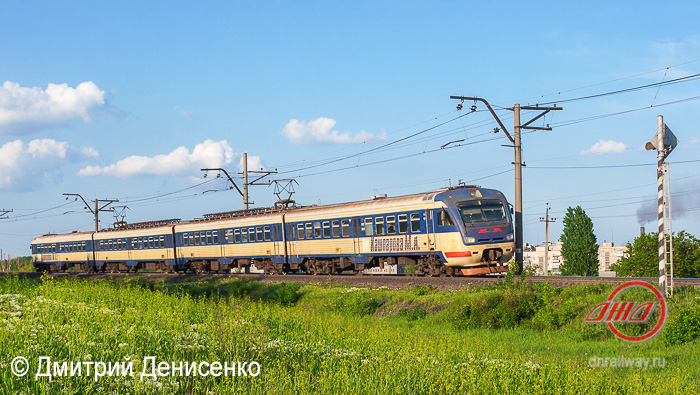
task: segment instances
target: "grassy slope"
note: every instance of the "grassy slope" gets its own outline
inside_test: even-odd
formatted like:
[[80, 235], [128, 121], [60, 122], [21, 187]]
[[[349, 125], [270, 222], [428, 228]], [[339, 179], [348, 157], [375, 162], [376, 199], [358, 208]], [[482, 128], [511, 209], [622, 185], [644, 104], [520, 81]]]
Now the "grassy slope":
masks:
[[[130, 281], [22, 280], [13, 278], [0, 280], [0, 324], [0, 390], [4, 393], [259, 393], [514, 393], [565, 394], [594, 393], [699, 393], [700, 361], [697, 341], [668, 347], [660, 337], [641, 345], [630, 345], [611, 337], [605, 329], [583, 326], [581, 317], [569, 316], [605, 299], [611, 288], [539, 289], [529, 305], [530, 292], [516, 286], [441, 292], [423, 288], [399, 291], [279, 284], [268, 286], [239, 280], [154, 284], [141, 280]], [[164, 377], [156, 381], [140, 380], [143, 357], [154, 355], [158, 361], [258, 361], [263, 369], [259, 377]], [[53, 361], [94, 361], [119, 362], [130, 356], [134, 364], [134, 377], [67, 377], [34, 381], [39, 356], [50, 356]], [[608, 368], [588, 368], [590, 357], [666, 357], [664, 369]], [[21, 379], [13, 377], [8, 364], [18, 354], [27, 357], [32, 365], [29, 375]], [[499, 312], [528, 311], [530, 315], [513, 324], [513, 320], [499, 321]], [[697, 292], [687, 292], [677, 305], [696, 304]], [[488, 300], [506, 300], [506, 304], [487, 305]], [[465, 305], [479, 314], [464, 315]], [[488, 313], [492, 320], [478, 321]]]

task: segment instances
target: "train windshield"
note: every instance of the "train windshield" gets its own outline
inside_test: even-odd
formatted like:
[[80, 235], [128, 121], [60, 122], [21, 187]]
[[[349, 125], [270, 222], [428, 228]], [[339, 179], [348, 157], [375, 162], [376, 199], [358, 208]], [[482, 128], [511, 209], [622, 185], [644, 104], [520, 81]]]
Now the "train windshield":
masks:
[[502, 224], [508, 222], [508, 218], [507, 209], [501, 200], [497, 199], [477, 199], [458, 202], [456, 205], [465, 226], [466, 227], [484, 226], [486, 224]]

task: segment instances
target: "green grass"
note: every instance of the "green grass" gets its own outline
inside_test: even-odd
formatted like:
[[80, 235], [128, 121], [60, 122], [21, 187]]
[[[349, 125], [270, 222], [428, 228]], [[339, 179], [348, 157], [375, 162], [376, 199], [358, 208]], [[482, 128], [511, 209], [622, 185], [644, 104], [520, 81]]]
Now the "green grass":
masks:
[[[559, 289], [542, 285], [528, 286], [517, 284], [443, 292], [425, 286], [402, 290], [370, 289], [284, 283], [262, 284], [254, 281], [228, 280], [150, 282], [138, 277], [125, 280], [25, 279], [11, 277], [0, 279], [0, 393], [25, 393], [163, 393], [222, 394], [235, 393], [440, 394], [463, 393], [543, 394], [694, 393], [699, 392], [700, 362], [697, 339], [691, 341], [699, 291], [685, 288], [670, 305], [673, 318], [677, 311], [692, 311], [678, 321], [679, 341], [670, 342], [661, 337], [639, 345], [627, 344], [611, 336], [604, 328], [584, 325], [580, 314], [606, 298], [612, 288], [600, 286]], [[260, 362], [261, 374], [256, 377], [161, 377], [156, 381], [139, 379], [145, 356], [156, 356], [156, 361]], [[120, 362], [129, 356], [134, 365], [132, 377], [62, 377], [34, 380], [39, 356], [49, 356], [52, 361], [91, 361]], [[588, 362], [591, 357], [665, 358], [665, 368], [589, 368]], [[15, 356], [26, 356], [32, 367], [25, 378], [13, 377], [9, 364]]]

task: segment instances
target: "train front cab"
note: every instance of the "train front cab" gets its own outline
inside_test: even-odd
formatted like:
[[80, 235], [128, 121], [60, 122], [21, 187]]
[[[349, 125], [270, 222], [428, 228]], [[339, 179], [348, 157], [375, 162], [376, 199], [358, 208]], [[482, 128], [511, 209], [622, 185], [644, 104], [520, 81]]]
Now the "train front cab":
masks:
[[435, 212], [435, 222], [447, 229], [459, 230], [459, 232], [442, 232], [440, 239], [440, 249], [446, 266], [460, 269], [464, 276], [506, 272], [508, 268], [507, 264], [513, 256], [515, 248], [512, 218], [507, 201], [502, 193], [495, 190], [480, 188], [466, 188], [448, 191], [437, 196], [434, 200], [443, 202], [447, 207]]

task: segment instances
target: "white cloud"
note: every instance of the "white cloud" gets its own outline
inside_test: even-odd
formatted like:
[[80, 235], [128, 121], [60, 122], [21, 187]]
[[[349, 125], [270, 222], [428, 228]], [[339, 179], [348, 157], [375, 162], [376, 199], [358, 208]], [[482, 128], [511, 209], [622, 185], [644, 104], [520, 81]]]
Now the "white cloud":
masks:
[[[248, 171], [256, 171], [265, 170], [265, 166], [263, 165], [260, 157], [258, 156], [254, 156], [248, 155], [247, 158], [247, 165]], [[243, 166], [243, 157], [241, 156], [239, 163], [239, 168], [242, 172]]]
[[680, 143], [679, 142], [679, 147], [686, 148], [694, 148], [700, 144], [700, 138], [692, 136], [689, 139], [686, 144]]
[[377, 138], [381, 139], [385, 138], [385, 132], [377, 136], [373, 134], [363, 131], [355, 133], [346, 132], [342, 133], [332, 129], [337, 125], [335, 120], [328, 118], [322, 117], [315, 120], [306, 122], [293, 119], [288, 122], [281, 133], [291, 142], [295, 144], [309, 144], [322, 143], [340, 144], [361, 143], [368, 140]]
[[90, 176], [103, 175], [123, 177], [142, 175], [180, 174], [188, 172], [200, 172], [200, 168], [211, 168], [222, 167], [233, 162], [235, 153], [226, 140], [217, 142], [208, 139], [202, 143], [196, 145], [191, 152], [184, 146], [179, 147], [167, 154], [163, 154], [150, 157], [133, 155], [106, 166], [87, 166], [78, 172], [78, 176]]
[[80, 120], [87, 123], [91, 121], [96, 111], [105, 104], [105, 92], [92, 82], [82, 82], [74, 89], [65, 84], [56, 84], [50, 83], [45, 90], [38, 87], [28, 88], [7, 80], [0, 88], [0, 134], [8, 134], [12, 133], [23, 134], [34, 132], [43, 129], [68, 125], [71, 121]]
[[0, 148], [0, 190], [22, 191], [35, 189], [44, 184], [54, 182], [62, 177], [61, 167], [67, 163], [80, 161], [89, 158], [93, 158], [99, 155], [97, 151], [90, 147], [75, 148], [70, 146], [67, 142], [61, 142], [51, 139], [35, 139], [26, 144], [20, 139], [3, 144]]
[[627, 147], [624, 143], [618, 142], [611, 140], [601, 140], [596, 143], [590, 148], [581, 152], [581, 155], [598, 155], [612, 153], [621, 153], [626, 151]]
[[175, 106], [174, 109], [178, 114], [179, 115], [189, 120], [193, 119], [192, 118], [192, 111], [185, 109], [179, 106]]

